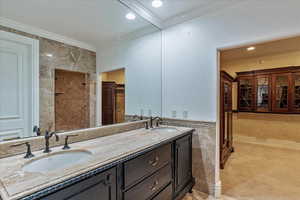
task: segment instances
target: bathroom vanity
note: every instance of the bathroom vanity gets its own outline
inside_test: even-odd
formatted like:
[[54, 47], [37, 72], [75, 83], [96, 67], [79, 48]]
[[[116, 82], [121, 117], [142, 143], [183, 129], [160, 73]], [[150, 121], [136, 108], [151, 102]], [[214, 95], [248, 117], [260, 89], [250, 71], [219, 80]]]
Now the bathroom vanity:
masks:
[[[33, 152], [37, 155], [30, 160], [17, 156], [6, 158], [0, 160], [0, 193], [3, 200], [11, 200], [20, 199], [27, 200], [31, 199], [50, 200], [164, 200], [173, 200], [181, 199], [187, 192], [191, 191], [194, 184], [194, 179], [192, 175], [192, 139], [193, 129], [178, 127], [173, 128], [149, 129], [150, 130], [142, 129], [135, 130], [82, 142], [71, 144], [71, 150], [63, 151], [59, 147], [53, 148], [53, 152], [47, 156], [63, 155], [67, 152], [73, 155], [79, 152], [89, 152], [87, 159], [80, 163], [75, 164], [66, 168], [56, 168], [52, 170], [45, 171], [37, 165], [30, 169], [31, 164], [46, 156], [41, 152]], [[4, 175], [5, 169], [8, 169]]]

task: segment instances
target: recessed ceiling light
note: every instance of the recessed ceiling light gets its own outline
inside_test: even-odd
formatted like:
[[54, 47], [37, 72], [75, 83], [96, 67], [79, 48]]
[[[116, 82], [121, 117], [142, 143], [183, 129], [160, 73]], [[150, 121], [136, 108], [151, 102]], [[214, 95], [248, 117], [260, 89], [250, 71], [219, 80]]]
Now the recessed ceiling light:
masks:
[[134, 13], [130, 12], [126, 15], [126, 18], [129, 20], [133, 20], [137, 17], [136, 16]]
[[152, 6], [156, 8], [158, 8], [162, 6], [163, 4], [164, 3], [160, 0], [153, 0], [152, 2]]
[[252, 51], [256, 49], [256, 47], [252, 46], [250, 47], [249, 48], [248, 46], [247, 51]]
[[49, 57], [53, 57], [53, 54], [47, 53], [46, 56]]

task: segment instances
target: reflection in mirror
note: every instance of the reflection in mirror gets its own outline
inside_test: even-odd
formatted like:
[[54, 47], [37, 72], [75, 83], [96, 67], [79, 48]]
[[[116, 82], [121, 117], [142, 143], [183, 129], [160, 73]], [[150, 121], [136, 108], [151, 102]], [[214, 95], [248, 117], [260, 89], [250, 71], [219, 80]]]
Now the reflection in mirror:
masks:
[[[44, 1], [32, 0], [25, 1], [11, 0], [1, 0], [0, 17], [5, 19], [5, 24], [0, 23], [0, 141], [43, 135], [47, 131], [68, 131], [130, 121], [152, 116], [161, 116], [161, 35], [160, 30], [129, 9], [118, 1], [104, 0], [99, 1], [95, 0], [88, 1], [74, 0], [48, 0]], [[33, 7], [36, 12], [31, 12]], [[77, 11], [82, 12], [79, 16]]]

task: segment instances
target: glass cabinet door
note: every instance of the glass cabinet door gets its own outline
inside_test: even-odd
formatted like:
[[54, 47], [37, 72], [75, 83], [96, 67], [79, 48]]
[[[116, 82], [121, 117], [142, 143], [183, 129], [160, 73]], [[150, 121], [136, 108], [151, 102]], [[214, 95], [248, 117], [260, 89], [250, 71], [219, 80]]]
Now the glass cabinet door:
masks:
[[289, 109], [289, 74], [287, 73], [283, 74], [279, 74], [273, 75], [273, 103], [272, 110], [275, 112], [287, 112]]
[[270, 111], [270, 78], [267, 74], [266, 76], [258, 76], [255, 78], [256, 82], [256, 96], [255, 94], [256, 100], [256, 111], [261, 112], [266, 112]]
[[239, 110], [244, 111], [249, 111], [253, 110], [253, 88], [254, 90], [253, 83], [253, 78], [252, 76], [250, 77], [240, 77], [239, 80]]
[[295, 73], [294, 75], [293, 73], [292, 80], [292, 111], [296, 112], [300, 112], [300, 73]]

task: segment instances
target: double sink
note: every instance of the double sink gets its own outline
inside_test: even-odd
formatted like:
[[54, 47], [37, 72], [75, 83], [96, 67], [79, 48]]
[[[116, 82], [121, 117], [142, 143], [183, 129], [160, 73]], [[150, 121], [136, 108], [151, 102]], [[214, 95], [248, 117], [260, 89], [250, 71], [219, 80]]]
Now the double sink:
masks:
[[[69, 168], [77, 164], [83, 163], [91, 159], [92, 157], [92, 153], [86, 150], [71, 150], [69, 151], [64, 151], [50, 154], [34, 159], [33, 159], [26, 163], [25, 164], [22, 168], [23, 171], [28, 172], [32, 172], [45, 173], [56, 170], [60, 170]], [[150, 130], [154, 132], [159, 131], [174, 132], [179, 131], [175, 128], [171, 127], [157, 127]]]

